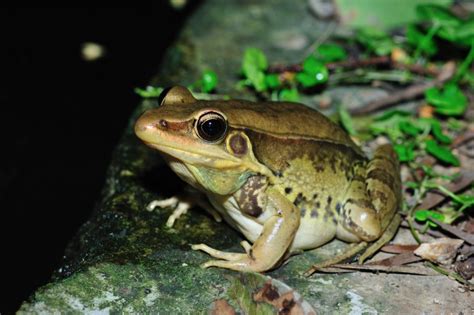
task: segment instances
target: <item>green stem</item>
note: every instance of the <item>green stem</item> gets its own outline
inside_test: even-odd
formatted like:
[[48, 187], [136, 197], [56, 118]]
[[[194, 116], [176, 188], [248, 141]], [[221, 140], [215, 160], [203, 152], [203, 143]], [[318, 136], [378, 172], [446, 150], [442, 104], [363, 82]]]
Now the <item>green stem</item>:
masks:
[[450, 272], [450, 271], [440, 267], [430, 262], [425, 262], [426, 265], [431, 268], [435, 271], [441, 274], [449, 277], [469, 287], [470, 290], [474, 289], [473, 288], [473, 287], [468, 281], [461, 277], [458, 273], [452, 272]]
[[464, 204], [465, 202], [455, 194], [443, 186], [438, 184], [434, 184], [436, 185], [430, 185], [433, 186], [429, 188], [435, 188], [437, 189], [457, 202], [461, 204]]
[[439, 24], [436, 23], [430, 28], [428, 32], [422, 39], [417, 46], [417, 47], [414, 54], [414, 60], [418, 60], [420, 56], [421, 52], [421, 47], [426, 43], [430, 41], [440, 28]]
[[455, 82], [462, 78], [463, 74], [464, 75], [468, 69], [470, 65], [474, 60], [474, 39], [471, 44], [471, 47], [469, 52], [467, 56], [464, 60], [462, 64], [461, 64], [456, 72], [454, 79], [453, 79]]
[[417, 230], [414, 228], [412, 223], [413, 219], [411, 215], [407, 218], [407, 221], [410, 229], [410, 231], [415, 240], [418, 244], [421, 244], [421, 240], [418, 235]]

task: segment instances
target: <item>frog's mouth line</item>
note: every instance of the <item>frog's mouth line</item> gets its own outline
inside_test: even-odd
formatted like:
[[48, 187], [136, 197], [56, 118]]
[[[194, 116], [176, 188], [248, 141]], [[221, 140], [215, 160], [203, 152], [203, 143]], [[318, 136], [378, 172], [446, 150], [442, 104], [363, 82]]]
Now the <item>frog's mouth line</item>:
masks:
[[186, 163], [194, 165], [212, 166], [218, 168], [230, 168], [239, 166], [242, 162], [237, 158], [225, 153], [215, 154], [211, 151], [192, 150], [191, 151], [189, 147], [184, 150], [171, 145], [165, 144], [158, 144], [150, 142], [144, 141], [144, 143], [148, 146], [173, 157]]

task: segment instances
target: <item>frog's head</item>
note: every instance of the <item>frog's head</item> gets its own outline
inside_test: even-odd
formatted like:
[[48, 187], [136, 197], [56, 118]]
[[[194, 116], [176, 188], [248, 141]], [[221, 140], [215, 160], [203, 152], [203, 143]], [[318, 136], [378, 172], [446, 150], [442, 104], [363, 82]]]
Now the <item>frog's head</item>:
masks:
[[200, 101], [195, 99], [188, 89], [178, 86], [164, 92], [163, 99], [159, 107], [146, 111], [137, 121], [135, 125], [135, 134], [147, 145], [161, 152], [172, 169], [184, 180], [193, 186], [203, 191], [223, 195], [234, 193], [252, 174], [269, 172], [269, 170], [258, 162], [254, 157], [250, 140], [241, 128], [234, 128], [226, 112], [230, 110], [232, 103], [221, 101]]

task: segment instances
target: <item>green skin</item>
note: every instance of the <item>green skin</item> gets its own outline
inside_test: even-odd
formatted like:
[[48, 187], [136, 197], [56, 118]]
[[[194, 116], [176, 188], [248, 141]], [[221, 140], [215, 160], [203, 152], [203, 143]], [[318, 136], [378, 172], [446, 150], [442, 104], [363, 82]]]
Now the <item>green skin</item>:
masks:
[[[218, 259], [205, 262], [202, 267], [212, 266], [242, 271], [265, 271], [277, 266], [292, 253], [321, 246], [336, 237], [342, 240], [356, 244], [340, 255], [313, 268], [320, 268], [346, 259], [373, 242], [361, 257], [360, 262], [370, 256], [393, 237], [401, 220], [397, 213], [401, 198], [400, 179], [398, 161], [391, 146], [384, 145], [377, 148], [373, 158], [369, 161], [343, 130], [318, 112], [296, 103], [256, 103], [241, 101], [200, 101], [195, 99], [188, 90], [182, 87], [175, 87], [168, 91], [160, 107], [145, 112], [136, 122], [135, 131], [138, 137], [151, 147], [160, 151], [172, 169], [184, 180], [207, 195], [210, 202], [228, 223], [241, 232], [252, 244], [241, 242], [246, 253], [232, 253], [220, 251], [203, 244], [193, 245], [193, 249], [203, 251]], [[211, 141], [203, 139], [197, 128], [200, 120], [216, 113], [225, 120], [227, 131], [221, 138]]]

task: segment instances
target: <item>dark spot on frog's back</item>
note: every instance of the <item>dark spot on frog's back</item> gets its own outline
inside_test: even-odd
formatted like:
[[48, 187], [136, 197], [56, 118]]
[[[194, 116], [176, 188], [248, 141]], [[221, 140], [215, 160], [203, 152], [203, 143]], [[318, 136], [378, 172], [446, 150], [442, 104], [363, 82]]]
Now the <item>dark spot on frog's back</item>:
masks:
[[341, 206], [342, 205], [338, 202], [336, 205], [335, 209], [336, 209], [337, 214], [340, 214]]
[[306, 214], [306, 210], [307, 212], [306, 208], [302, 208], [300, 211], [300, 216], [303, 218]]
[[292, 188], [290, 187], [286, 187], [285, 189], [285, 193], [288, 194], [290, 194], [292, 192]]
[[298, 194], [293, 203], [296, 207], [297, 206], [302, 202], [305, 200], [305, 199], [302, 194], [303, 193], [298, 193]]
[[312, 209], [310, 214], [311, 218], [316, 218], [318, 217], [318, 213], [317, 209]]

